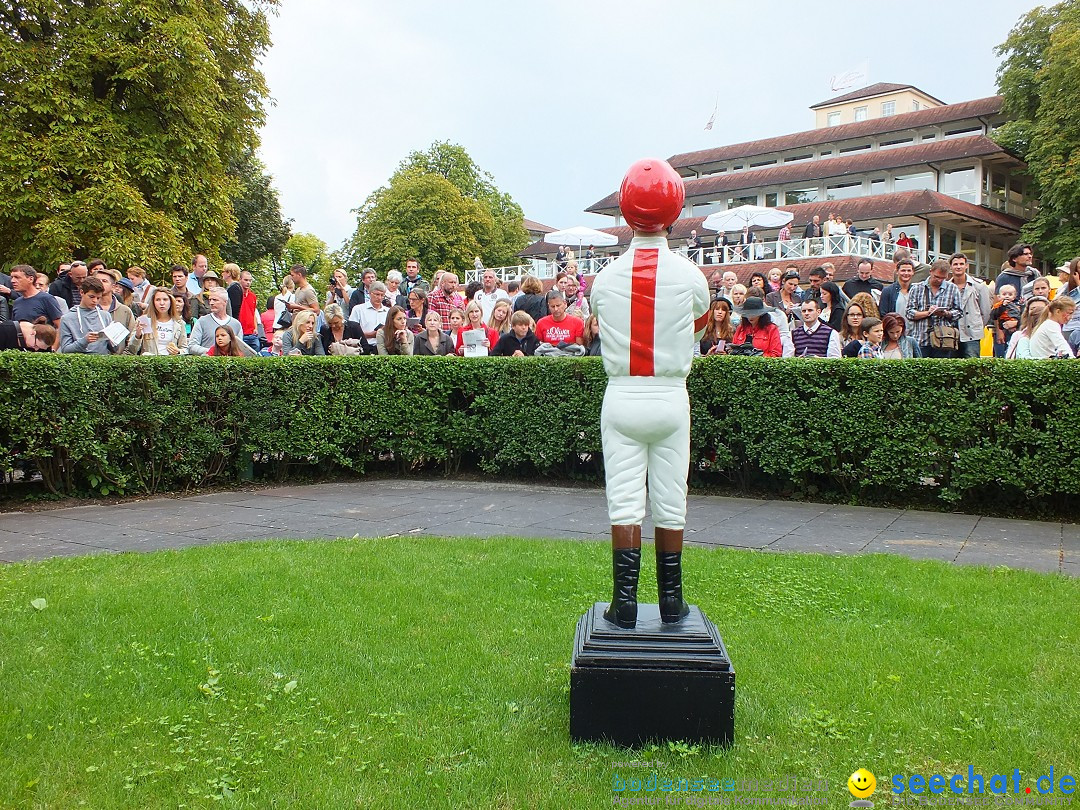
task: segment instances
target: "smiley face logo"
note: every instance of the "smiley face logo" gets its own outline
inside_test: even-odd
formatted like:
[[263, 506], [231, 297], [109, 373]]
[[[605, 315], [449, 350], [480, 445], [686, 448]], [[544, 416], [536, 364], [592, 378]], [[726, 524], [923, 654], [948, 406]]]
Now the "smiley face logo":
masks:
[[867, 799], [873, 794], [876, 788], [876, 779], [873, 773], [863, 767], [851, 774], [848, 780], [848, 788], [851, 795], [857, 799]]

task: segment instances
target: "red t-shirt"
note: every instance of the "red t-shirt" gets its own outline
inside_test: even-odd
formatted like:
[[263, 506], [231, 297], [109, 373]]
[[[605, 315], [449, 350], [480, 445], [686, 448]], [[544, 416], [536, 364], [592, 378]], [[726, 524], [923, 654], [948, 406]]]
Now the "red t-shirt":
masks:
[[256, 334], [257, 329], [255, 320], [257, 316], [257, 302], [255, 293], [249, 290], [243, 293], [240, 313], [236, 316], [241, 325], [243, 334], [248, 335]]
[[535, 330], [536, 337], [542, 342], [557, 346], [560, 342], [573, 343], [580, 343], [583, 337], [584, 325], [582, 320], [574, 316], [566, 315], [563, 320], [556, 322], [553, 316], [547, 315], [537, 322]]
[[499, 334], [492, 328], [483, 325], [480, 327], [462, 327], [458, 334], [455, 347], [456, 351], [460, 351], [464, 346], [464, 333], [473, 329], [483, 329], [489, 342], [488, 350], [489, 354], [494, 348], [499, 338]]

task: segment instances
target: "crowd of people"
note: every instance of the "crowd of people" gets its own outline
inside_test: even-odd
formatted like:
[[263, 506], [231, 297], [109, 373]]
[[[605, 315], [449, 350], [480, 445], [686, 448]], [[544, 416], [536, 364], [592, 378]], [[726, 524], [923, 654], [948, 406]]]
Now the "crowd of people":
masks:
[[[533, 275], [502, 283], [493, 270], [483, 270], [481, 280], [463, 286], [455, 273], [438, 271], [429, 285], [414, 258], [379, 281], [374, 270], [364, 270], [354, 287], [344, 269], [333, 271], [323, 296], [313, 288], [304, 265], [293, 265], [277, 293], [261, 303], [252, 288], [252, 274], [231, 263], [214, 272], [203, 255], [196, 255], [190, 267], [172, 266], [168, 281], [154, 286], [141, 267], [130, 267], [122, 274], [99, 259], [61, 264], [55, 280], [25, 264], [0, 275], [0, 349], [70, 353], [235, 356], [390, 355], [448, 356], [599, 356], [601, 348], [596, 319], [590, 312], [586, 283], [571, 253], [550, 291]], [[906, 249], [898, 248], [891, 263], [895, 281], [887, 286], [875, 277], [873, 260], [860, 259], [856, 275], [840, 285], [830, 261], [810, 271], [805, 287], [796, 265], [754, 273], [745, 286], [732, 269], [722, 274], [697, 354], [886, 359], [929, 357], [979, 357], [985, 329], [991, 331], [994, 356], [1012, 358], [1074, 358], [1080, 345], [1080, 259], [1075, 260], [1056, 278], [1043, 277], [1032, 266], [1032, 247], [1020, 243], [1012, 248], [999, 276], [992, 282], [972, 277], [963, 253], [919, 267]]]
[[971, 276], [966, 256], [961, 253], [918, 267], [909, 250], [898, 247], [890, 264], [894, 281], [889, 285], [875, 278], [875, 261], [860, 258], [856, 275], [840, 285], [835, 279], [835, 266], [828, 261], [810, 271], [805, 289], [796, 265], [751, 274], [748, 285], [740, 284], [735, 271], [725, 271], [715, 293], [706, 333], [699, 347], [701, 355], [745, 354], [775, 357], [803, 357], [888, 359], [927, 358], [972, 358], [981, 356], [984, 336], [988, 330], [995, 358], [1057, 359], [1075, 357], [1080, 346], [1080, 257], [1061, 269], [1057, 277], [1044, 277], [1032, 265], [1032, 246], [1018, 243], [1009, 250], [1007, 261], [993, 282]]

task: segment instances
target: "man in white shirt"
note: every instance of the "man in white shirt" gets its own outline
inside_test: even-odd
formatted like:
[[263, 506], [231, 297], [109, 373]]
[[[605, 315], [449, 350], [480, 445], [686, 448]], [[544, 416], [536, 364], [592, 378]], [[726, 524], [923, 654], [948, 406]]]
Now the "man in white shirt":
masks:
[[486, 269], [482, 276], [482, 290], [476, 294], [474, 299], [482, 309], [482, 320], [484, 324], [488, 323], [495, 305], [499, 300], [509, 300], [507, 293], [498, 287], [496, 274], [492, 269]]
[[375, 281], [371, 285], [367, 295], [367, 300], [353, 308], [349, 316], [349, 320], [360, 324], [366, 345], [365, 352], [373, 354], [377, 352], [376, 335], [378, 328], [384, 326], [389, 308], [384, 305], [387, 288], [382, 282]]

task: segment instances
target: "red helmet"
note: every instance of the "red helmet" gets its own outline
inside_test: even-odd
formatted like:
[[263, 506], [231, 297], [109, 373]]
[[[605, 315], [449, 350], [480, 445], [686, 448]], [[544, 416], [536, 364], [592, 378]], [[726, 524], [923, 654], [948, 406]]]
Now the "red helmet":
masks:
[[627, 172], [620, 187], [619, 205], [626, 222], [637, 231], [656, 233], [663, 231], [679, 218], [685, 198], [685, 190], [683, 179], [666, 161], [658, 159], [645, 159], [635, 162]]

